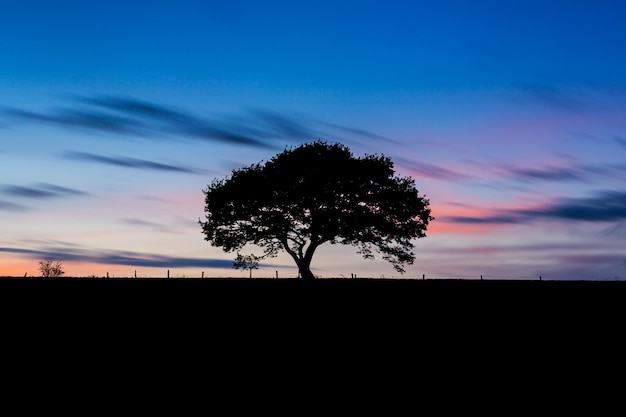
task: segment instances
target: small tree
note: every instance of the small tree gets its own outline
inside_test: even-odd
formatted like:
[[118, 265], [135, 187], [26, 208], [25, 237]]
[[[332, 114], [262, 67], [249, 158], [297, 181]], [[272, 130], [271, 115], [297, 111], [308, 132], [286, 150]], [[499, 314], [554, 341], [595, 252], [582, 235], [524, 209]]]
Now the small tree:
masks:
[[50, 278], [59, 277], [66, 273], [63, 271], [62, 262], [58, 260], [47, 259], [45, 260], [40, 260], [39, 263], [39, 268], [38, 268], [40, 272], [42, 277]]
[[283, 249], [293, 258], [303, 279], [315, 279], [310, 267], [315, 250], [324, 243], [356, 246], [365, 259], [373, 259], [373, 246], [400, 273], [404, 273], [403, 265], [414, 263], [413, 239], [425, 237], [428, 224], [432, 220], [429, 200], [419, 195], [412, 178], [395, 176], [392, 160], [386, 156], [369, 155], [356, 159], [345, 145], [316, 141], [283, 151], [264, 164], [259, 163], [233, 171], [231, 177], [221, 180], [215, 179], [205, 190], [205, 221], [199, 220], [205, 240], [227, 252], [238, 251], [249, 243], [260, 247], [265, 252], [255, 260], [276, 256]]
[[253, 254], [247, 255], [243, 255], [238, 252], [233, 265], [233, 268], [238, 269], [248, 269], [250, 272], [249, 277], [252, 278], [252, 269], [258, 269], [259, 261], [261, 257], [256, 256]]

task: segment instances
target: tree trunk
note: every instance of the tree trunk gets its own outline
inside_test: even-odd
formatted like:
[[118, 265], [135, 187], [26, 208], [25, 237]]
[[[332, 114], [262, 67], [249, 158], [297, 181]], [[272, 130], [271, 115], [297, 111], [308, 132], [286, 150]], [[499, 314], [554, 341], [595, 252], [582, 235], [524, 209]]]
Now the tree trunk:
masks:
[[311, 271], [310, 266], [314, 251], [320, 244], [310, 244], [306, 251], [306, 254], [302, 255], [302, 248], [298, 251], [291, 249], [288, 245], [286, 239], [283, 243], [283, 246], [289, 255], [293, 258], [295, 262], [298, 267], [299, 274], [299, 278], [303, 280], [314, 280], [315, 277]]
[[300, 278], [303, 280], [314, 280], [315, 276], [313, 274], [310, 269], [310, 261], [308, 262], [304, 259], [300, 259], [298, 263]]
[[300, 269], [300, 273], [301, 279], [306, 280], [314, 280], [315, 278], [315, 277], [311, 271], [310, 268], [307, 267], [306, 269]]

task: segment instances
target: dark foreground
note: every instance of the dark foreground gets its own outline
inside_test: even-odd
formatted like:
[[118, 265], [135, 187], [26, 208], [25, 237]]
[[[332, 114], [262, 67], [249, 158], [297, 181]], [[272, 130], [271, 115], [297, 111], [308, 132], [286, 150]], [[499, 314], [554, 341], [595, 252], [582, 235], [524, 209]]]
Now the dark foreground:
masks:
[[[0, 308], [4, 323], [34, 334], [48, 334], [50, 340], [57, 340], [59, 328], [79, 338], [86, 332], [97, 335], [104, 334], [116, 341], [115, 349], [133, 349], [127, 341], [140, 339], [148, 334], [159, 339], [154, 348], [165, 354], [167, 343], [183, 343], [195, 349], [203, 349], [209, 346], [232, 346], [232, 340], [237, 340], [237, 348], [249, 355], [264, 346], [273, 346], [281, 352], [299, 352], [314, 345], [316, 352], [337, 351], [348, 356], [371, 344], [382, 344], [393, 350], [399, 347], [411, 350], [445, 343], [445, 349], [454, 348], [454, 355], [464, 355], [467, 350], [479, 346], [489, 352], [507, 353], [511, 346], [524, 345], [524, 352], [558, 355], [552, 344], [563, 339], [585, 344], [601, 341], [607, 335], [621, 335], [626, 304], [626, 281], [473, 280], [371, 279], [323, 279], [304, 281], [296, 279], [245, 278], [69, 278], [51, 279], [21, 278], [0, 278]], [[351, 350], [342, 349], [344, 345], [352, 346]], [[506, 350], [501, 344], [508, 339]]]
[[79, 278], [65, 277], [61, 278], [20, 277], [16, 278], [0, 278], [0, 296], [7, 298], [27, 296], [54, 297], [58, 299], [98, 297], [112, 301], [127, 298], [140, 302], [150, 302], [154, 300], [186, 300], [197, 305], [228, 302], [236, 304], [248, 302], [258, 304], [265, 302], [318, 304], [322, 308], [324, 303], [366, 304], [375, 309], [377, 303], [390, 302], [400, 306], [418, 306], [422, 304], [439, 303], [437, 308], [463, 306], [475, 309], [485, 305], [498, 305], [505, 309], [508, 303], [532, 310], [546, 303], [575, 305], [580, 309], [585, 309], [589, 302], [601, 300], [607, 305], [613, 300], [626, 305], [626, 281], [587, 281], [583, 280], [563, 281], [538, 280], [392, 279], [344, 278], [325, 278], [309, 281], [293, 278], [270, 279], [266, 278]]

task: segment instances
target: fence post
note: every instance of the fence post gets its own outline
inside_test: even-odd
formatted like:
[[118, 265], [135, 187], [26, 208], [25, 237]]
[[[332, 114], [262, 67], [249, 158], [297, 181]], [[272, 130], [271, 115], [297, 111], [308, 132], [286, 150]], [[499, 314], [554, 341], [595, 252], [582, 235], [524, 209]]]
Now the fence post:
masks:
[[424, 273], [422, 279], [425, 280], [425, 275]]
[[107, 279], [109, 278], [109, 274], [108, 271], [106, 275]]
[[480, 275], [480, 280], [483, 280], [483, 275]]
[[278, 279], [278, 272], [276, 269], [275, 274], [276, 279]]
[[169, 280], [170, 276], [170, 271], [168, 268], [167, 273], [167, 277]]
[[134, 274], [134, 278], [137, 278], [137, 274], [135, 269]]
[[204, 279], [204, 271], [202, 271], [202, 279]]

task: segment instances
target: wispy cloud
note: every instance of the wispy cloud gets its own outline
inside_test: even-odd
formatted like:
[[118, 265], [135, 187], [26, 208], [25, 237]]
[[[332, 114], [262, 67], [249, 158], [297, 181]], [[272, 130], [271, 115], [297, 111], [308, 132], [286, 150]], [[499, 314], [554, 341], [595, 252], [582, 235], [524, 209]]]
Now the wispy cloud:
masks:
[[18, 109], [10, 108], [4, 110], [5, 115], [18, 120], [51, 124], [69, 128], [84, 129], [101, 132], [128, 135], [138, 135], [142, 136], [146, 134], [149, 127], [139, 121], [117, 115], [99, 112], [93, 110], [85, 111], [74, 109], [61, 108], [49, 113], [40, 113]]
[[626, 219], [626, 192], [604, 191], [593, 197], [587, 198], [574, 198], [564, 199], [539, 211], [530, 211], [529, 215], [536, 217], [545, 217], [569, 220], [577, 220], [597, 222], [613, 221]]
[[[165, 233], [181, 233], [180, 228], [160, 223], [149, 221], [143, 219], [135, 218], [123, 218], [119, 220], [119, 223], [130, 226], [150, 229], [158, 232]], [[194, 222], [194, 227], [196, 224]]]
[[477, 224], [526, 223], [541, 219], [548, 219], [570, 221], [603, 222], [618, 221], [626, 219], [626, 192], [604, 191], [591, 197], [583, 198], [565, 198], [547, 204], [541, 208], [523, 208], [511, 210], [493, 210], [484, 216], [460, 216], [440, 217], [439, 220], [456, 223]]
[[128, 168], [144, 169], [173, 172], [196, 174], [203, 173], [199, 170], [167, 164], [141, 159], [119, 156], [105, 156], [82, 152], [66, 152], [63, 156], [68, 159], [92, 162]]
[[516, 168], [506, 169], [505, 172], [514, 179], [519, 180], [532, 182], [537, 181], [562, 182], [579, 181], [587, 180], [578, 169], [567, 167], [545, 167], [543, 168]]
[[471, 179], [472, 177], [454, 170], [431, 164], [407, 159], [401, 157], [397, 157], [393, 159], [401, 166], [410, 171], [413, 175], [421, 177], [451, 181], [457, 181]]
[[615, 224], [606, 228], [602, 229], [598, 234], [602, 236], [605, 236], [613, 238], [622, 239], [626, 239], [626, 221], [620, 221]]
[[483, 217], [469, 216], [439, 216], [438, 219], [440, 221], [453, 223], [470, 224], [507, 224], [523, 223], [523, 217], [515, 214], [508, 215], [504, 214], [499, 215], [495, 214], [490, 214]]
[[10, 185], [0, 186], [0, 193], [11, 196], [35, 199], [44, 199], [75, 195], [87, 195], [87, 193], [79, 190], [69, 188], [51, 184], [42, 183], [29, 187], [14, 185]]
[[[435, 276], [456, 276], [467, 277], [467, 271], [477, 271], [476, 276], [484, 274], [486, 278], [513, 278], [536, 279], [541, 275], [546, 279], [611, 279], [625, 272], [626, 259], [623, 252], [613, 241], [601, 240], [578, 242], [565, 242], [561, 241], [545, 242], [545, 236], [541, 242], [497, 245], [489, 244], [480, 244], [464, 246], [450, 245], [420, 248], [420, 256], [430, 259], [439, 271]], [[451, 268], [449, 260], [453, 256], [456, 263]], [[515, 262], [523, 259], [523, 262]]]
[[25, 211], [30, 210], [28, 207], [21, 205], [1, 200], [0, 201], [0, 211]]
[[371, 139], [384, 139], [383, 137], [363, 130], [329, 123], [301, 116], [262, 109], [250, 109], [239, 115], [226, 115], [200, 116], [173, 107], [132, 98], [106, 96], [74, 97], [67, 107], [60, 107], [47, 112], [38, 112], [14, 108], [5, 108], [2, 112], [9, 121], [33, 122], [54, 125], [66, 128], [87, 130], [98, 133], [155, 138], [178, 137], [272, 149], [280, 149], [287, 143], [299, 143], [316, 139], [339, 140], [342, 133], [354, 136]]
[[165, 228], [166, 226], [160, 223], [152, 222], [140, 219], [134, 218], [122, 218], [124, 219], [120, 219], [120, 223], [121, 223], [129, 225], [146, 227], [155, 228]]
[[381, 135], [370, 132], [363, 129], [357, 128], [348, 127], [330, 123], [323, 123], [338, 130], [359, 136], [365, 137], [376, 140], [387, 142], [400, 143], [400, 142], [386, 137]]
[[542, 84], [525, 84], [519, 86], [518, 90], [528, 98], [536, 102], [553, 108], [569, 110], [577, 109], [583, 107], [584, 103], [575, 92], [558, 87], [554, 85]]
[[69, 262], [83, 262], [110, 265], [120, 265], [142, 267], [169, 268], [179, 268], [196, 267], [233, 269], [233, 260], [175, 257], [125, 251], [92, 251], [63, 247], [57, 249], [53, 248], [47, 249], [29, 249], [5, 247], [0, 247], [0, 252], [12, 253], [22, 255], [34, 259], [58, 259]]
[[[491, 254], [504, 254], [508, 256], [522, 252], [526, 253], [545, 254], [552, 257], [557, 253], [585, 253], [589, 251], [589, 244], [585, 242], [554, 242], [551, 243], [513, 244], [493, 245], [474, 245], [463, 247], [445, 246], [447, 247], [425, 247], [421, 248], [420, 252], [432, 255], [450, 256], [451, 255], [466, 255], [471, 256]], [[613, 243], [606, 243], [597, 245], [595, 249], [605, 250], [614, 248]]]
[[626, 180], [626, 164], [585, 164], [570, 160], [566, 166], [545, 164], [547, 165], [535, 164], [531, 167], [495, 164], [497, 165], [482, 164], [483, 169], [487, 176], [483, 179], [489, 180], [489, 185], [499, 184], [500, 188], [510, 186], [512, 183], [515, 188], [522, 183], [528, 184], [545, 183], [591, 183], [606, 184], [607, 181], [616, 182], [614, 181], [622, 182]]

